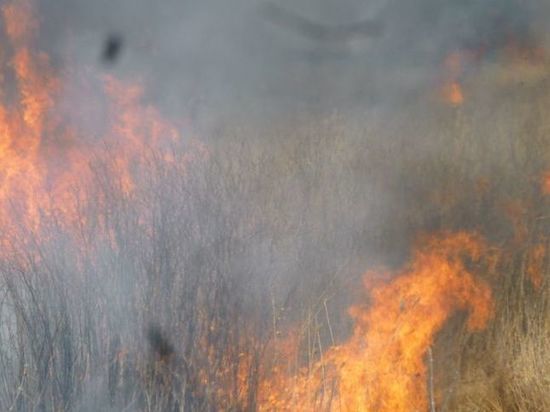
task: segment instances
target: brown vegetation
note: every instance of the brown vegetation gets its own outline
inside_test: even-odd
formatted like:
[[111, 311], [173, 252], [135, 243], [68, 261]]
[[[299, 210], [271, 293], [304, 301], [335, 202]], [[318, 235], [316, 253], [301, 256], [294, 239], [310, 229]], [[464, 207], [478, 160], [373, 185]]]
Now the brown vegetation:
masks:
[[[409, 289], [434, 279], [424, 263], [434, 260], [426, 250], [435, 250], [435, 261], [451, 268], [452, 293], [440, 282], [435, 289], [449, 299], [429, 300], [419, 313], [429, 318], [431, 306], [439, 315], [415, 346], [425, 358], [410, 360], [412, 372], [402, 368], [400, 351], [388, 354], [409, 389], [426, 391], [409, 402], [441, 411], [550, 411], [550, 261], [548, 173], [550, 160], [547, 112], [550, 87], [545, 65], [540, 63], [527, 82], [517, 81], [497, 67], [487, 67], [463, 84], [464, 102], [449, 106], [427, 95], [414, 105], [388, 109], [384, 116], [348, 114], [280, 119], [268, 126], [226, 125], [204, 145], [175, 135], [172, 127], [161, 127], [155, 110], [139, 106], [139, 91], [127, 96], [117, 82], [107, 81], [115, 89], [115, 138], [130, 130], [130, 140], [101, 149], [94, 147], [78, 164], [78, 179], [51, 192], [47, 203], [37, 202], [31, 210], [17, 207], [18, 196], [33, 201], [49, 181], [43, 176], [21, 190], [21, 161], [34, 165], [43, 156], [43, 135], [59, 130], [40, 127], [54, 105], [48, 98], [19, 104], [37, 116], [6, 114], [5, 136], [29, 138], [36, 158], [17, 146], [7, 157], [15, 171], [1, 193], [14, 208], [1, 212], [0, 257], [0, 411], [132, 410], [157, 411], [352, 410], [346, 401], [351, 375], [364, 376], [338, 356], [362, 353], [372, 362], [373, 356], [362, 339], [380, 326], [375, 319], [386, 317], [384, 301], [399, 315], [417, 302], [391, 300], [399, 285]], [[374, 397], [377, 410], [407, 409], [408, 404], [390, 403], [384, 396], [392, 390], [382, 385]], [[52, 85], [40, 89], [41, 70], [27, 71], [21, 63], [19, 79], [47, 93]], [[160, 135], [142, 142], [147, 131], [170, 134], [167, 145]], [[137, 123], [124, 115], [138, 107]], [[30, 128], [14, 127], [18, 120]], [[447, 253], [455, 240], [459, 247]]]

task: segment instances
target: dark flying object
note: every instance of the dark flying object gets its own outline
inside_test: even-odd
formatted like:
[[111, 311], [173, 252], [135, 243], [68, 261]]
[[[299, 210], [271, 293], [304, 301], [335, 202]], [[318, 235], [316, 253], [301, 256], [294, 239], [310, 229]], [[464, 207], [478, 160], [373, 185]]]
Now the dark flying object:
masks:
[[147, 332], [147, 338], [149, 342], [152, 352], [159, 356], [160, 359], [165, 359], [169, 357], [174, 353], [174, 349], [172, 345], [163, 333], [161, 329], [158, 325], [150, 325]]
[[103, 46], [103, 49], [101, 58], [104, 63], [114, 64], [120, 55], [123, 47], [123, 40], [121, 36], [117, 34], [110, 34], [106, 39]]
[[372, 20], [365, 20], [350, 24], [330, 26], [315, 22], [270, 3], [266, 3], [262, 8], [262, 14], [273, 23], [294, 31], [304, 36], [316, 41], [330, 43], [344, 43], [354, 38], [363, 37], [380, 37], [383, 33], [383, 23]]

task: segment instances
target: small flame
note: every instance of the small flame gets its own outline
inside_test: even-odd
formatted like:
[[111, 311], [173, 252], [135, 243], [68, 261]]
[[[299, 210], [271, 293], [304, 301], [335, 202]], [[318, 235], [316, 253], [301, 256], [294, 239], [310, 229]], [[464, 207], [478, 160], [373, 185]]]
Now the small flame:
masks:
[[544, 278], [543, 276], [544, 270], [544, 263], [546, 259], [546, 255], [547, 251], [546, 245], [542, 243], [538, 243], [530, 248], [528, 252], [527, 257], [526, 273], [533, 286], [538, 290], [542, 286]]
[[545, 195], [550, 195], [550, 171], [544, 173], [541, 180], [541, 185], [542, 193]]
[[444, 85], [442, 89], [442, 93], [444, 100], [448, 103], [453, 106], [458, 106], [462, 105], [464, 101], [464, 97], [461, 85], [457, 82], [451, 82], [451, 83]]
[[440, 90], [443, 101], [452, 106], [461, 106], [464, 102], [464, 95], [460, 79], [463, 75], [468, 62], [475, 58], [475, 54], [463, 50], [451, 52], [443, 62], [444, 78]]

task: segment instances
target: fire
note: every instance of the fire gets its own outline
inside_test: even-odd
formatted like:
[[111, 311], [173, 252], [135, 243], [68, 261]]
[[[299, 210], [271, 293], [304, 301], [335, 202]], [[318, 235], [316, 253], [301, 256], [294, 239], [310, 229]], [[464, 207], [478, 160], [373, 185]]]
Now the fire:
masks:
[[460, 106], [464, 101], [464, 97], [461, 85], [457, 82], [451, 82], [451, 83], [444, 85], [442, 91], [443, 97], [446, 102], [454, 106]]
[[539, 290], [542, 285], [544, 280], [543, 276], [544, 270], [544, 261], [545, 263], [547, 249], [545, 244], [539, 243], [531, 247], [531, 248], [528, 252], [527, 258], [526, 273], [532, 284], [535, 288]]
[[[99, 158], [109, 163], [118, 183], [121, 196], [129, 196], [134, 188], [133, 167], [143, 159], [150, 146], [165, 152], [165, 161], [170, 159], [170, 145], [181, 140], [178, 130], [162, 117], [155, 107], [143, 104], [143, 88], [138, 84], [129, 84], [105, 75], [91, 75], [87, 70], [80, 80], [88, 89], [102, 89], [101, 104], [109, 107], [98, 123], [99, 136], [90, 135], [69, 118], [64, 118], [58, 109], [63, 103], [64, 87], [68, 82], [52, 68], [48, 55], [35, 50], [34, 44], [39, 27], [38, 21], [33, 12], [32, 0], [15, 0], [7, 3], [1, 8], [5, 44], [0, 59], [0, 224], [4, 233], [13, 231], [16, 225], [36, 232], [40, 229], [41, 217], [61, 213], [66, 224], [76, 223], [79, 218], [71, 190], [88, 179], [91, 172], [89, 164]], [[83, 100], [83, 106], [93, 106], [95, 102]], [[77, 113], [79, 108], [70, 108]]]
[[543, 194], [548, 195], [550, 195], [550, 171], [544, 173], [541, 180], [541, 186]]
[[511, 71], [518, 71], [524, 75], [527, 68], [534, 69], [543, 67], [546, 60], [545, 52], [544, 48], [516, 40], [512, 37], [504, 46], [495, 44], [491, 46], [486, 44], [481, 45], [477, 48], [466, 48], [454, 50], [447, 55], [442, 64], [442, 78], [440, 81], [439, 92], [441, 97], [444, 102], [454, 107], [462, 105], [465, 101], [465, 97], [463, 83], [465, 75], [480, 63], [489, 54], [495, 55], [514, 70]]
[[[20, 4], [8, 4], [2, 8], [2, 17], [4, 22], [6, 35], [14, 50], [13, 58], [8, 62], [18, 86], [17, 103], [11, 106], [6, 103], [8, 99], [4, 75], [2, 85], [0, 111], [0, 129], [2, 138], [0, 149], [0, 161], [2, 165], [2, 172], [0, 190], [0, 200], [5, 211], [9, 201], [13, 202], [15, 197], [23, 201], [24, 213], [36, 222], [38, 211], [35, 195], [43, 179], [39, 171], [41, 161], [38, 155], [46, 113], [52, 106], [51, 96], [56, 86], [56, 81], [49, 79], [45, 67], [48, 63], [46, 55], [32, 56], [30, 48], [30, 33], [37, 25], [30, 11], [30, 4], [25, 2]], [[2, 216], [4, 221], [8, 217]]]
[[[268, 362], [261, 362], [238, 348], [231, 348], [223, 358], [239, 362], [236, 366], [229, 363], [223, 368], [201, 370], [196, 379], [222, 403], [239, 400], [249, 392], [247, 374], [260, 363], [256, 405], [260, 411], [310, 411], [325, 410], [348, 411], [396, 411], [427, 410], [429, 401], [427, 354], [436, 336], [450, 316], [459, 311], [468, 311], [467, 327], [472, 331], [483, 329], [493, 313], [492, 295], [488, 284], [475, 275], [471, 262], [482, 263], [489, 248], [478, 235], [461, 232], [423, 238], [413, 253], [411, 264], [393, 274], [391, 282], [372, 285], [373, 274], [365, 274], [364, 285], [371, 302], [352, 306], [348, 311], [355, 323], [349, 340], [318, 354], [318, 358], [309, 366], [292, 373], [285, 363], [299, 358], [299, 333], [291, 333], [288, 340], [272, 343], [266, 352], [281, 355]], [[43, 215], [60, 213], [67, 225], [82, 223], [70, 188], [90, 177], [90, 162], [99, 157], [107, 161], [118, 184], [118, 195], [129, 198], [137, 187], [133, 166], [145, 159], [149, 146], [160, 150], [166, 162], [175, 162], [168, 148], [182, 139], [178, 130], [161, 116], [156, 108], [143, 104], [143, 88], [137, 84], [127, 84], [109, 76], [101, 76], [98, 81], [108, 108], [104, 127], [98, 136], [88, 136], [77, 126], [55, 114], [63, 93], [64, 77], [54, 72], [47, 55], [33, 50], [38, 23], [33, 14], [31, 0], [8, 2], [0, 11], [10, 55], [0, 55], [0, 226], [5, 232], [14, 230], [17, 223], [39, 232]], [[460, 106], [465, 100], [460, 81], [468, 55], [458, 53], [450, 56], [446, 63], [447, 75], [442, 90], [445, 101], [454, 106]], [[532, 283], [542, 284], [537, 274], [544, 258], [542, 246], [532, 255]], [[205, 358], [211, 359], [216, 348], [204, 343]], [[6, 76], [14, 78], [15, 91], [6, 86]], [[543, 188], [550, 194], [550, 179], [547, 175]], [[207, 156], [206, 150], [198, 145], [197, 154]], [[241, 391], [226, 392], [230, 386], [239, 387]], [[216, 381], [224, 382], [221, 388], [210, 386]], [[192, 162], [193, 156], [188, 154], [183, 160]], [[84, 203], [92, 195], [84, 192]], [[204, 330], [215, 331], [213, 324]], [[121, 351], [118, 356], [122, 358], [127, 354]]]
[[452, 106], [460, 106], [464, 101], [464, 95], [461, 83], [461, 79], [465, 71], [467, 65], [477, 58], [477, 54], [465, 51], [456, 51], [449, 54], [443, 62], [443, 76], [444, 76], [440, 90], [443, 101]]
[[[378, 285], [371, 290], [372, 304], [354, 306], [348, 311], [355, 321], [353, 334], [348, 341], [331, 349], [309, 370], [304, 369], [296, 376], [288, 376], [278, 368], [260, 385], [261, 410], [284, 410], [395, 411], [428, 410], [427, 368], [424, 359], [437, 333], [451, 315], [457, 311], [469, 311], [467, 326], [472, 331], [483, 329], [493, 313], [492, 295], [488, 284], [475, 278], [466, 261], [479, 262], [487, 251], [487, 247], [477, 235], [462, 233], [444, 234], [427, 239], [414, 252], [412, 264], [395, 274], [395, 278], [391, 283]], [[364, 286], [368, 287], [371, 276], [367, 273]]]

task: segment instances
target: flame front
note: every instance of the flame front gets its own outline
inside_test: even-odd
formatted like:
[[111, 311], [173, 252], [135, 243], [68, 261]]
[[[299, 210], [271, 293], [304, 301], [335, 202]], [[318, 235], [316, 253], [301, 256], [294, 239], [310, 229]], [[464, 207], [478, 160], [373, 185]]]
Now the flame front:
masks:
[[[483, 329], [493, 312], [492, 294], [488, 284], [476, 278], [466, 265], [466, 260], [480, 261], [487, 249], [480, 237], [466, 233], [442, 234], [428, 239], [414, 252], [412, 264], [398, 273], [392, 282], [376, 286], [371, 290], [372, 301], [370, 305], [354, 305], [349, 311], [355, 322], [353, 334], [348, 341], [329, 350], [311, 370], [304, 370], [297, 376], [289, 376], [280, 371], [285, 368], [277, 368], [275, 374], [267, 378], [260, 387], [261, 411], [292, 410], [313, 411], [324, 410], [347, 411], [407, 411], [428, 409], [427, 371], [424, 359], [436, 333], [441, 329], [447, 319], [457, 311], [469, 311], [467, 326], [471, 331]], [[365, 288], [369, 286], [371, 275], [367, 274], [365, 278]]]

